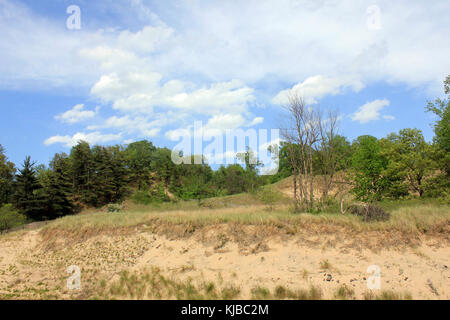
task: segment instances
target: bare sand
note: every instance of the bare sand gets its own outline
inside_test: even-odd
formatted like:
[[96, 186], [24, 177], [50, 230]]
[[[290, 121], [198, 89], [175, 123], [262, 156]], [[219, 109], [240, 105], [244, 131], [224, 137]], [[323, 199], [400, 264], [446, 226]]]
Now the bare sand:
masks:
[[[294, 235], [286, 237], [273, 236], [261, 241], [236, 242], [228, 238], [221, 227], [217, 226], [185, 238], [171, 237], [137, 229], [132, 234], [98, 235], [78, 243], [56, 238], [51, 244], [42, 240], [40, 230], [22, 231], [0, 236], [0, 298], [5, 299], [87, 299], [92, 298], [102, 279], [108, 284], [118, 280], [120, 271], [126, 270], [138, 273], [153, 267], [159, 267], [162, 273], [180, 280], [190, 278], [196, 281], [218, 281], [239, 287], [241, 291], [239, 298], [248, 299], [252, 297], [251, 288], [264, 287], [271, 290], [280, 285], [293, 290], [314, 285], [322, 289], [324, 299], [333, 299], [338, 287], [344, 285], [354, 290], [354, 299], [361, 299], [368, 292], [367, 280], [372, 274], [366, 271], [371, 264], [379, 266], [381, 273], [381, 289], [410, 294], [413, 299], [450, 299], [450, 247], [438, 239], [423, 237], [418, 245], [374, 249], [351, 245], [356, 242], [343, 241], [332, 235], [301, 237]], [[78, 292], [66, 289], [67, 269], [69, 265], [77, 265], [82, 269], [81, 279], [84, 290]]]

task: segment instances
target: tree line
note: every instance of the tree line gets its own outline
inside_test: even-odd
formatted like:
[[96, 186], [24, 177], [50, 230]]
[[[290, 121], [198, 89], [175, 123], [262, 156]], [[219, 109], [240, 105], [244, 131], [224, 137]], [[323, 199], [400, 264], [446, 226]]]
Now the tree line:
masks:
[[[437, 119], [434, 125], [434, 137], [432, 143], [426, 142], [421, 131], [417, 129], [406, 128], [380, 139], [369, 135], [360, 136], [351, 143], [344, 137], [338, 134], [338, 112], [329, 111], [324, 115], [320, 108], [307, 106], [302, 97], [292, 92], [288, 97], [288, 102], [285, 108], [287, 112], [285, 117], [286, 121], [282, 133], [284, 139], [280, 151], [280, 171], [275, 179], [293, 175], [294, 202], [295, 210], [312, 210], [329, 200], [329, 189], [337, 172], [344, 172], [344, 179], [352, 186], [351, 190], [357, 200], [368, 202], [391, 198], [397, 199], [415, 194], [420, 197], [450, 197], [450, 99], [438, 99], [427, 104], [426, 111], [434, 113]], [[323, 181], [322, 195], [316, 199], [314, 179], [319, 176]], [[444, 93], [450, 96], [450, 75], [444, 82]]]
[[[17, 210], [20, 222], [24, 219], [35, 221], [55, 218], [73, 213], [87, 206], [99, 207], [112, 203], [119, 203], [128, 198], [143, 204], [156, 202], [197, 199], [255, 191], [258, 187], [292, 176], [293, 182], [295, 212], [301, 209], [312, 210], [330, 199], [329, 191], [337, 173], [342, 174], [352, 186], [352, 192], [357, 199], [364, 201], [378, 201], [384, 198], [400, 198], [415, 194], [420, 197], [450, 197], [450, 99], [438, 99], [428, 104], [426, 110], [435, 114], [437, 118], [434, 128], [435, 135], [431, 144], [426, 142], [420, 130], [407, 128], [380, 139], [369, 135], [360, 136], [352, 142], [338, 133], [338, 112], [329, 112], [325, 115], [317, 108], [309, 108], [299, 96], [291, 95], [287, 107], [286, 124], [282, 130], [283, 141], [280, 146], [272, 146], [270, 151], [279, 155], [279, 172], [272, 176], [258, 175], [262, 164], [250, 161], [254, 155], [249, 149], [237, 156], [245, 165], [233, 164], [214, 170], [204, 161], [200, 164], [174, 164], [171, 159], [171, 150], [154, 146], [151, 142], [144, 140], [124, 146], [93, 146], [82, 140], [68, 153], [56, 153], [48, 165], [38, 165], [27, 156], [20, 168], [7, 159], [4, 148], [0, 145], [0, 226], [10, 210]], [[323, 186], [320, 197], [316, 198], [313, 179], [322, 179]], [[450, 94], [450, 75], [444, 82], [445, 94]]]
[[165, 201], [198, 199], [247, 192], [265, 183], [264, 177], [258, 175], [259, 165], [250, 164], [245, 154], [251, 154], [250, 150], [242, 154], [246, 167], [236, 164], [221, 167], [215, 171], [204, 161], [200, 164], [173, 164], [171, 157], [172, 151], [167, 148], [158, 148], [148, 141], [144, 140], [124, 146], [91, 146], [87, 141], [81, 141], [71, 149], [70, 154], [56, 153], [48, 165], [36, 165], [28, 155], [19, 169], [11, 162], [6, 157], [4, 148], [0, 146], [0, 205], [11, 204], [22, 214], [34, 221], [39, 220], [52, 219], [73, 213], [86, 206], [97, 207], [112, 203], [119, 203], [129, 197], [139, 203], [146, 204]]

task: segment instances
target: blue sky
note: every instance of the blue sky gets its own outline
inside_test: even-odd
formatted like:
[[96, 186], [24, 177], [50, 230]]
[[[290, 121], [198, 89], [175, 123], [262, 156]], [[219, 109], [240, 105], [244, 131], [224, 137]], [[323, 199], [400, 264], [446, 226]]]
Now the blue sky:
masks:
[[[147, 139], [159, 146], [174, 147], [180, 134], [191, 128], [195, 120], [202, 120], [206, 129], [279, 128], [281, 124], [282, 104], [288, 91], [297, 91], [314, 107], [338, 109], [341, 116], [340, 132], [352, 140], [363, 133], [381, 137], [406, 127], [414, 127], [422, 130], [427, 140], [432, 138], [432, 115], [424, 112], [427, 101], [443, 95], [442, 83], [450, 68], [450, 24], [448, 19], [450, 1], [429, 2], [425, 1], [330, 1], [288, 0], [266, 1], [247, 0], [213, 1], [155, 1], [133, 0], [78, 1], [55, 0], [23, 1], [0, 0], [0, 142], [7, 150], [7, 156], [19, 165], [27, 154], [40, 163], [47, 163], [55, 152], [68, 151], [77, 140], [83, 139], [95, 144], [115, 144]], [[65, 11], [71, 4], [80, 7], [81, 29], [67, 29], [66, 22], [70, 15]]]

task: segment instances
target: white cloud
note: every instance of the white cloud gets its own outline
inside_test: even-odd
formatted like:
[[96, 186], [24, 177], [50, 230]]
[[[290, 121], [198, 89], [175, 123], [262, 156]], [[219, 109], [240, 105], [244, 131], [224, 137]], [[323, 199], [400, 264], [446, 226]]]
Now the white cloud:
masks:
[[156, 27], [150, 26], [145, 26], [143, 29], [135, 33], [133, 33], [128, 30], [126, 30], [120, 33], [117, 40], [117, 45], [120, 47], [125, 48], [134, 52], [145, 53], [152, 53], [156, 51], [161, 51], [168, 41], [172, 36], [174, 34], [174, 30], [170, 28], [160, 26]]
[[264, 118], [262, 117], [256, 117], [246, 126], [252, 127], [250, 126], [254, 126], [260, 124], [264, 122]]
[[239, 127], [244, 125], [246, 121], [242, 115], [238, 114], [220, 114], [222, 115], [218, 115], [214, 116], [208, 120], [208, 122], [205, 127], [208, 129], [217, 129], [222, 130], [231, 129], [235, 129]]
[[84, 121], [95, 117], [99, 111], [99, 107], [95, 107], [95, 111], [88, 110], [84, 110], [84, 105], [82, 104], [77, 104], [79, 105], [75, 105], [72, 109], [65, 112], [59, 115], [55, 116], [55, 119], [66, 123], [72, 124]]
[[[358, 108], [358, 109], [355, 113], [351, 115], [352, 121], [358, 121], [363, 124], [371, 121], [380, 120], [380, 111], [385, 107], [390, 105], [390, 101], [386, 99], [381, 100], [376, 100], [369, 102]], [[384, 115], [383, 118], [387, 120], [391, 120], [396, 119], [392, 116], [388, 115]]]
[[282, 105], [288, 103], [288, 95], [291, 93], [295, 93], [304, 98], [306, 103], [311, 104], [316, 104], [318, 99], [322, 98], [327, 95], [336, 95], [342, 93], [345, 88], [350, 88], [355, 92], [360, 91], [364, 86], [361, 81], [350, 77], [335, 78], [318, 75], [317, 76], [309, 77], [304, 81], [295, 85], [291, 88], [280, 92], [272, 99], [272, 103]]
[[171, 80], [163, 85], [159, 84], [162, 77], [159, 73], [149, 72], [145, 73], [141, 73], [130, 73], [123, 75], [119, 75], [115, 73], [102, 76], [100, 80], [93, 86], [91, 93], [95, 96], [106, 102], [112, 102], [114, 108], [123, 111], [133, 111], [151, 113], [154, 106], [162, 106], [169, 107], [173, 109], [183, 109], [192, 113], [207, 114], [217, 114], [224, 110], [231, 112], [243, 112], [247, 109], [247, 105], [254, 100], [253, 89], [246, 86], [240, 81], [234, 80], [226, 82], [214, 83], [208, 87], [204, 86], [200, 88], [192, 90], [186, 90], [189, 85], [177, 80]]
[[[333, 76], [351, 75], [366, 83], [380, 80], [392, 83], [403, 83], [415, 87], [441, 88], [443, 79], [450, 66], [448, 55], [450, 48], [447, 13], [450, 7], [447, 1], [436, 2], [431, 6], [424, 2], [379, 0], [377, 4], [381, 10], [381, 29], [374, 31], [367, 28], [367, 7], [373, 3], [365, 1], [276, 0], [261, 2], [254, 0], [244, 1], [237, 6], [226, 1], [200, 2], [195, 1], [166, 3], [165, 10], [172, 12], [164, 22], [143, 1], [137, 0], [107, 4], [95, 19], [102, 23], [101, 12], [115, 14], [123, 20], [116, 21], [117, 30], [94, 30], [84, 27], [75, 33], [61, 27], [61, 19], [49, 19], [35, 13], [20, 4], [7, 0], [0, 3], [0, 35], [3, 40], [0, 44], [0, 84], [4, 86], [22, 85], [31, 81], [38, 86], [49, 83], [53, 86], [85, 86], [106, 72], [138, 71], [145, 67], [172, 79], [179, 75], [188, 78], [193, 75], [216, 82], [225, 82], [238, 78], [250, 85], [266, 78], [294, 83], [317, 74]], [[406, 23], [409, 32], [403, 31]], [[128, 30], [133, 25], [136, 32]]]
[[[113, 108], [113, 115], [118, 119], [128, 115], [131, 119], [144, 118], [147, 124], [170, 112], [180, 128], [200, 116], [219, 117], [225, 114], [234, 116], [243, 127], [260, 124], [263, 117], [255, 117], [254, 122], [245, 120], [251, 113], [262, 84], [267, 84], [267, 88], [285, 88], [272, 101], [280, 104], [287, 90], [299, 90], [313, 104], [327, 95], [343, 94], [348, 90], [357, 91], [374, 83], [398, 84], [421, 89], [425, 88], [432, 97], [441, 93], [442, 81], [450, 67], [448, 56], [450, 49], [447, 12], [450, 8], [448, 1], [437, 2], [432, 5], [422, 2], [380, 0], [376, 3], [381, 9], [381, 30], [374, 31], [367, 28], [366, 8], [373, 3], [364, 1], [302, 0], [243, 1], [238, 4], [227, 1], [197, 2], [169, 2], [164, 8], [167, 21], [162, 21], [154, 11], [141, 0], [109, 3], [96, 12], [95, 20], [105, 30], [99, 30], [83, 23], [82, 29], [76, 32], [65, 29], [60, 18], [45, 17], [17, 2], [0, 0], [0, 88], [34, 88], [50, 90], [56, 87], [70, 90], [91, 88], [90, 96]], [[356, 111], [355, 119], [362, 122], [377, 118], [391, 119], [389, 115], [380, 116], [378, 110], [366, 117], [362, 111]], [[114, 24], [114, 30], [102, 24], [110, 16], [120, 17]], [[134, 132], [143, 133], [148, 128], [142, 123]], [[132, 132], [124, 127], [115, 126], [125, 133]]]
[[154, 137], [159, 133], [161, 128], [164, 124], [170, 122], [166, 119], [162, 119], [152, 120], [148, 117], [136, 117], [134, 118], [127, 115], [122, 117], [113, 116], [107, 119], [103, 124], [90, 126], [86, 129], [90, 130], [106, 129], [117, 129], [121, 131], [129, 134], [134, 133], [138, 133], [139, 136], [143, 138]]
[[191, 135], [191, 131], [190, 129], [178, 128], [180, 129], [170, 130], [165, 133], [165, 137], [172, 141], [176, 141], [180, 140], [181, 137], [185, 136], [189, 136]]
[[122, 134], [103, 134], [97, 131], [95, 132], [85, 133], [79, 132], [72, 136], [67, 135], [63, 136], [59, 135], [51, 137], [45, 140], [44, 144], [48, 146], [54, 144], [59, 143], [63, 144], [67, 147], [72, 147], [76, 145], [80, 141], [86, 141], [91, 144], [98, 144], [105, 143], [113, 141], [117, 141], [122, 138]]

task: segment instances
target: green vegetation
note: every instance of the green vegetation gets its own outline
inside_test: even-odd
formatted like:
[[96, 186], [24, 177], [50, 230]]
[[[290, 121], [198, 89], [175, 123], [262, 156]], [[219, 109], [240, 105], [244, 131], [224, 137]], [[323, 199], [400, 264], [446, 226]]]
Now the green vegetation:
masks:
[[9, 229], [17, 227], [24, 224], [27, 220], [25, 216], [19, 213], [18, 212], [12, 205], [8, 204], [0, 207], [0, 232]]
[[[304, 116], [304, 129], [308, 128], [308, 119], [319, 122], [316, 135], [305, 142], [295, 136], [278, 146], [270, 146], [270, 152], [279, 154], [279, 172], [273, 176], [263, 176], [259, 174], [262, 164], [256, 161], [253, 151], [249, 149], [236, 156], [244, 165], [235, 164], [221, 167], [215, 171], [199, 156], [187, 156], [183, 159], [198, 160], [195, 164], [175, 164], [172, 160], [172, 151], [166, 148], [158, 148], [148, 141], [140, 141], [124, 146], [90, 146], [86, 141], [81, 141], [71, 149], [70, 154], [61, 153], [55, 155], [48, 166], [35, 164], [28, 155], [19, 170], [7, 159], [4, 148], [0, 145], [0, 205], [10, 204], [30, 221], [53, 219], [75, 213], [87, 208], [98, 208], [112, 204], [121, 204], [130, 198], [136, 207], [143, 206], [157, 207], [163, 210], [183, 207], [210, 208], [225, 208], [240, 197], [244, 204], [265, 204], [268, 209], [277, 212], [276, 205], [287, 198], [275, 189], [267, 185], [291, 176], [294, 187], [294, 212], [331, 213], [339, 212], [339, 200], [345, 195], [340, 191], [330, 196], [331, 185], [338, 175], [341, 182], [351, 186], [351, 191], [356, 199], [366, 202], [376, 202], [383, 207], [383, 202], [391, 200], [421, 198], [437, 198], [448, 204], [450, 197], [450, 127], [450, 100], [437, 100], [428, 104], [427, 109], [438, 117], [434, 127], [435, 135], [432, 143], [426, 142], [420, 130], [407, 128], [381, 139], [366, 135], [360, 136], [351, 143], [344, 137], [336, 134], [336, 116], [330, 113], [330, 119], [322, 119], [320, 114], [309, 113], [308, 108], [298, 100], [291, 111]], [[444, 82], [445, 93], [449, 95], [450, 75]], [[316, 185], [319, 181], [322, 187], [318, 196]]]
[[367, 300], [412, 300], [412, 298], [411, 294], [407, 292], [403, 293], [400, 293], [388, 290], [384, 290], [380, 293], [376, 294], [374, 292], [370, 291], [365, 293], [364, 295], [364, 299]]
[[353, 289], [344, 284], [345, 285], [341, 285], [336, 291], [334, 297], [337, 299], [342, 300], [346, 300], [354, 298], [354, 295], [355, 293]]
[[167, 299], [190, 300], [199, 300], [222, 299], [229, 300], [236, 299], [240, 293], [240, 289], [231, 285], [221, 287], [213, 282], [194, 283], [191, 279], [182, 281], [164, 276], [159, 268], [154, 267], [142, 274], [125, 271], [120, 273], [120, 279], [108, 287], [104, 281], [99, 289], [99, 299]]
[[317, 286], [311, 286], [307, 291], [306, 289], [292, 290], [283, 286], [278, 286], [271, 292], [268, 288], [260, 287], [256, 287], [251, 290], [252, 299], [259, 300], [267, 300], [272, 299], [283, 300], [287, 299], [292, 300], [322, 300], [322, 291]]

